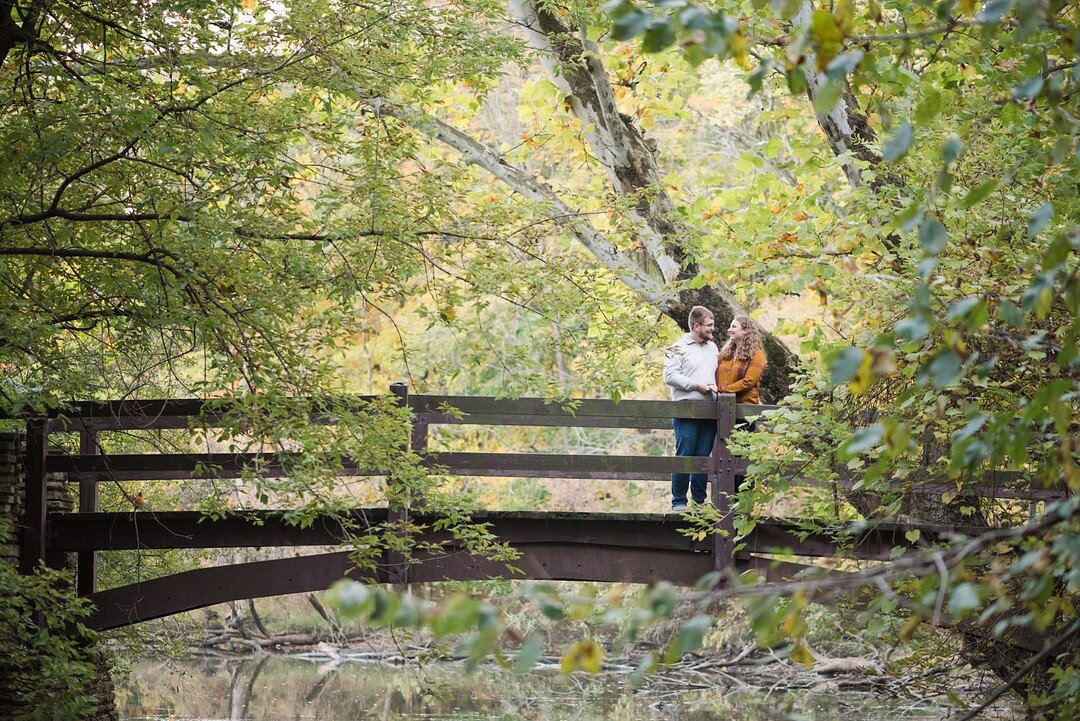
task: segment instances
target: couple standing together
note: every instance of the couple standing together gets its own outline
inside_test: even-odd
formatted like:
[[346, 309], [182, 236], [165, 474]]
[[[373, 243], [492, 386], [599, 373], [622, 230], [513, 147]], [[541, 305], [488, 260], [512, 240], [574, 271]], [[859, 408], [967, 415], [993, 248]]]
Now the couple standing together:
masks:
[[[728, 329], [726, 343], [719, 349], [713, 341], [715, 322], [714, 314], [703, 306], [695, 306], [690, 312], [688, 320], [689, 331], [666, 351], [663, 378], [670, 391], [672, 401], [695, 400], [714, 400], [717, 393], [734, 393], [738, 403], [759, 403], [758, 385], [766, 364], [760, 333], [754, 321], [745, 315], [735, 316]], [[690, 419], [674, 418], [672, 422], [675, 438], [677, 456], [707, 456], [711, 454], [716, 432], [715, 419]], [[687, 491], [695, 503], [705, 503], [708, 474], [675, 473], [671, 475], [672, 512], [687, 511]]]

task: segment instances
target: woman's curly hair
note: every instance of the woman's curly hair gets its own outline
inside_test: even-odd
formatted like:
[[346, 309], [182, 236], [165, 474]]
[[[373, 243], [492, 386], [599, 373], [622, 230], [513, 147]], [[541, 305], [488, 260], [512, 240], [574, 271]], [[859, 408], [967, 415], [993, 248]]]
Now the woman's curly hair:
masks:
[[763, 346], [760, 331], [757, 325], [749, 316], [741, 315], [734, 317], [733, 321], [739, 324], [745, 333], [742, 345], [737, 345], [732, 339], [728, 339], [719, 352], [720, 359], [728, 360], [734, 358], [743, 361], [749, 361], [759, 349], [763, 351]]

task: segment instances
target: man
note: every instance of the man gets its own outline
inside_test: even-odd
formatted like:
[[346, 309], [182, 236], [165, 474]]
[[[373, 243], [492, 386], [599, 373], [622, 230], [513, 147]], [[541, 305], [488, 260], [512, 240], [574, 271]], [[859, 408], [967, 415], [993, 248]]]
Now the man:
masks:
[[[703, 306], [695, 306], [690, 312], [688, 320], [689, 331], [666, 351], [663, 379], [670, 388], [671, 399], [675, 401], [694, 400], [714, 400], [717, 389], [715, 382], [719, 351], [712, 339], [715, 329], [714, 314]], [[672, 422], [675, 438], [677, 456], [707, 456], [711, 454], [716, 432], [716, 419], [690, 419], [674, 418]], [[683, 512], [687, 510], [687, 496], [688, 486], [693, 502], [705, 503], [708, 474], [673, 473], [671, 477], [672, 512]]]

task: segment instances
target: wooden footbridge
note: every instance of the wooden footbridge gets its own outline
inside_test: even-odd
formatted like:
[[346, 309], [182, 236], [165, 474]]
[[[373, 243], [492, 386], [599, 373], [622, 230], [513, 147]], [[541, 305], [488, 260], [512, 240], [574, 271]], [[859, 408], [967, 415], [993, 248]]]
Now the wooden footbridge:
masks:
[[[254, 467], [268, 477], [281, 472], [282, 460], [271, 453], [102, 454], [98, 434], [139, 429], [187, 429], [193, 422], [212, 429], [222, 418], [220, 401], [174, 400], [83, 403], [52, 417], [28, 419], [25, 449], [25, 505], [20, 543], [22, 571], [31, 572], [42, 561], [77, 553], [77, 590], [96, 605], [87, 625], [97, 629], [115, 628], [225, 601], [321, 590], [345, 576], [376, 583], [403, 583], [507, 577], [537, 579], [648, 583], [662, 580], [688, 586], [710, 571], [728, 572], [756, 568], [774, 578], [806, 567], [774, 560], [778, 548], [802, 558], [843, 556], [864, 559], [887, 559], [894, 547], [911, 545], [904, 532], [920, 527], [920, 543], [930, 542], [955, 529], [881, 523], [841, 538], [802, 531], [793, 519], [760, 519], [737, 553], [733, 548], [734, 518], [729, 500], [748, 462], [729, 453], [726, 442], [738, 421], [751, 418], [772, 407], [736, 404], [732, 395], [723, 395], [715, 402], [581, 400], [569, 407], [543, 400], [411, 395], [403, 384], [391, 386], [397, 404], [411, 409], [412, 429], [406, 444], [442, 475], [592, 479], [599, 483], [639, 480], [665, 481], [655, 492], [667, 498], [670, 472], [702, 472], [710, 475], [711, 499], [719, 510], [719, 532], [697, 541], [679, 532], [687, 523], [681, 515], [517, 512], [479, 512], [473, 517], [522, 554], [512, 564], [523, 573], [510, 573], [505, 564], [471, 556], [421, 510], [393, 507], [354, 509], [355, 532], [406, 517], [424, 530], [414, 535], [417, 542], [450, 542], [440, 554], [418, 555], [411, 563], [388, 551], [373, 571], [353, 569], [345, 550], [200, 569], [103, 590], [97, 587], [95, 554], [102, 551], [206, 548], [335, 546], [346, 537], [341, 521], [325, 518], [303, 528], [285, 523], [282, 511], [247, 511], [213, 521], [194, 511], [97, 512], [97, 485], [108, 481], [237, 478]], [[440, 424], [656, 429], [669, 428], [671, 416], [716, 419], [718, 438], [712, 456], [689, 458], [645, 456], [427, 452], [428, 428]], [[79, 505], [76, 513], [47, 513], [47, 477], [58, 472], [79, 483]], [[1017, 487], [1017, 474], [996, 473], [975, 493], [1016, 498], [1051, 498], [1060, 493]], [[81, 444], [77, 456], [49, 453], [49, 434], [78, 432]], [[341, 476], [381, 476], [387, 472], [344, 462]], [[918, 490], [930, 493], [954, 490], [928, 485]]]

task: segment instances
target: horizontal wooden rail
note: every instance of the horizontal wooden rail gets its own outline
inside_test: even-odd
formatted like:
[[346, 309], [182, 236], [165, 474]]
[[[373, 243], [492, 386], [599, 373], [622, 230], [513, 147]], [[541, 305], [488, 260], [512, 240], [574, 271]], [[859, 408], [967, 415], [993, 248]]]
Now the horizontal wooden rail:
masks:
[[[559, 402], [540, 398], [505, 398], [437, 395], [410, 395], [407, 403], [415, 414], [425, 416], [433, 423], [445, 424], [657, 428], [668, 428], [673, 415], [684, 418], [710, 419], [715, 417], [715, 401], [676, 402], [671, 401], [586, 399]], [[231, 412], [243, 405], [224, 399], [164, 399], [160, 400], [130, 400], [75, 403], [49, 413], [51, 431], [158, 429], [182, 429], [190, 426], [215, 427]], [[337, 420], [333, 411], [338, 408], [352, 412], [361, 412], [380, 396], [351, 396], [331, 400], [305, 399], [314, 409], [311, 414], [312, 421], [332, 424]], [[738, 403], [736, 414], [738, 419], [751, 418], [779, 406]], [[14, 417], [0, 412], [0, 419]]]
[[[418, 414], [426, 415], [432, 423], [502, 425], [557, 425], [591, 427], [670, 428], [671, 418], [716, 419], [716, 401], [681, 401], [627, 400], [615, 401], [604, 399], [571, 400], [563, 403], [536, 398], [505, 399], [489, 397], [470, 397], [427, 395], [409, 396], [409, 406]], [[755, 417], [764, 411], [779, 407], [756, 404], [737, 404], [737, 415], [739, 419]], [[443, 409], [453, 409], [457, 412], [448, 412]]]
[[[715, 459], [708, 457], [626, 456], [448, 452], [422, 454], [422, 465], [438, 473], [467, 476], [629, 480], [665, 480], [673, 473], [709, 473], [715, 469]], [[53, 455], [48, 457], [46, 473], [68, 473], [72, 480], [102, 481], [136, 480], [219, 479], [237, 478], [251, 472], [270, 478], [286, 474], [295, 454], [222, 453], [196, 454], [172, 454]], [[386, 470], [360, 467], [350, 459], [343, 459], [339, 476], [383, 476]], [[743, 469], [747, 463], [739, 460], [736, 468]]]
[[[248, 473], [255, 473], [268, 477], [282, 476], [297, 454], [287, 453], [185, 453], [177, 454], [50, 455], [47, 460], [47, 472], [69, 473], [73, 480], [105, 481], [118, 480], [155, 480], [236, 478]], [[385, 476], [385, 471], [357, 467], [351, 459], [344, 459], [338, 475], [347, 476]]]
[[[356, 537], [389, 520], [388, 508], [355, 509], [342, 519], [321, 516], [305, 528], [289, 524], [283, 511], [249, 511], [212, 521], [196, 511], [58, 514], [49, 517], [47, 546], [55, 551], [83, 551], [249, 547], [337, 546], [348, 538], [347, 523]], [[696, 552], [710, 552], [709, 540], [694, 541], [679, 531], [688, 525], [680, 515], [514, 512], [482, 511], [472, 514], [472, 522], [486, 524], [489, 531], [511, 545], [548, 542], [572, 544], [639, 547]], [[894, 548], [910, 548], [945, 540], [962, 532], [972, 536], [987, 529], [956, 529], [930, 524], [900, 524], [883, 522], [825, 532], [814, 529], [812, 522], [789, 518], [761, 518], [742, 543], [750, 553], [791, 554], [806, 557], [847, 557], [868, 560], [889, 560]], [[441, 544], [453, 540], [448, 532], [424, 531], [420, 541]], [[430, 528], [438, 519], [418, 512], [410, 519], [421, 528]], [[905, 534], [912, 529], [921, 530], [917, 542], [911, 542]]]
[[449, 452], [426, 454], [425, 465], [449, 475], [511, 477], [630, 480], [668, 480], [671, 473], [709, 473], [715, 471], [715, 459], [707, 457], [575, 455], [542, 454]]

